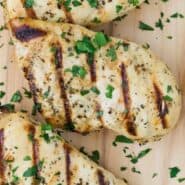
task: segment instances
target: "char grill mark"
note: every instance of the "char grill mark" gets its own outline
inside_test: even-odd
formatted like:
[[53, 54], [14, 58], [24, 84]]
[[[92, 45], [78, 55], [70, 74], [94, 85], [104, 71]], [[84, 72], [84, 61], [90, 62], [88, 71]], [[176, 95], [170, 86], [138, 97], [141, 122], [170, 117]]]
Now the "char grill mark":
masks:
[[104, 175], [103, 174], [101, 170], [98, 170], [97, 173], [99, 185], [109, 185], [109, 183], [105, 181]]
[[71, 176], [72, 174], [70, 168], [71, 161], [70, 156], [71, 148], [66, 144], [64, 144], [65, 157], [66, 169], [66, 184], [69, 185], [71, 184]]
[[[25, 76], [28, 81], [31, 93], [32, 93], [34, 103], [37, 104], [38, 104], [37, 95], [37, 88], [35, 83], [35, 79], [33, 74], [31, 70], [31, 65], [27, 66], [29, 67], [24, 67], [23, 69]], [[40, 108], [38, 111], [42, 112], [41, 111]]]
[[5, 172], [4, 157], [4, 131], [2, 128], [0, 131], [0, 176], [3, 185], [5, 182]]
[[56, 66], [57, 75], [59, 80], [59, 84], [61, 91], [61, 98], [62, 98], [64, 103], [65, 115], [67, 123], [67, 124], [71, 124], [72, 123], [71, 114], [70, 104], [67, 96], [65, 84], [63, 75], [62, 71], [63, 67], [62, 61], [63, 63], [62, 49], [59, 43], [53, 45], [55, 49], [56, 50], [54, 55], [54, 59]]
[[168, 108], [167, 104], [163, 98], [163, 95], [161, 91], [157, 85], [158, 84], [153, 83], [155, 84], [153, 84], [154, 88], [156, 103], [157, 108], [159, 112], [159, 116], [161, 120], [162, 125], [164, 129], [167, 128], [168, 128], [168, 126], [167, 121], [165, 117], [168, 113]]
[[[88, 62], [91, 77], [91, 81], [92, 83], [96, 83], [97, 78], [96, 75], [96, 64], [94, 60], [94, 56], [88, 55], [87, 56], [87, 64]], [[97, 112], [101, 111], [101, 107], [100, 102], [99, 104], [97, 100], [96, 102], [96, 112]], [[99, 116], [97, 117], [103, 126], [104, 123], [102, 117], [103, 116]]]
[[121, 71], [122, 85], [122, 89], [124, 102], [126, 110], [127, 113], [125, 118], [126, 120], [127, 130], [131, 135], [135, 136], [137, 135], [136, 130], [133, 119], [130, 113], [131, 106], [131, 102], [129, 89], [129, 83], [127, 74], [125, 65], [124, 64], [123, 62], [121, 65]]
[[22, 42], [28, 42], [33, 39], [44, 36], [47, 34], [46, 32], [40, 29], [34, 28], [31, 27], [25, 24], [18, 27], [17, 27], [12, 24], [11, 23], [12, 30], [16, 38]]
[[33, 8], [26, 8], [25, 5], [25, 0], [21, 0], [21, 1], [23, 5], [23, 8], [24, 6], [28, 17], [31, 18], [32, 18], [36, 19], [37, 17], [35, 11], [34, 12]]
[[96, 82], [96, 65], [94, 60], [94, 56], [88, 55], [87, 56], [87, 62], [89, 66], [90, 71], [91, 79], [92, 82]]
[[40, 169], [38, 168], [39, 160], [39, 143], [37, 139], [35, 137], [36, 131], [34, 126], [30, 126], [29, 129], [29, 134], [31, 135], [32, 139], [32, 152], [33, 166], [36, 166], [37, 172], [34, 180], [33, 180], [35, 185], [39, 184], [38, 183], [38, 180], [36, 179], [39, 179], [40, 175]]
[[74, 23], [74, 21], [70, 12], [71, 11], [67, 9], [63, 3], [58, 2], [57, 5], [58, 8], [63, 10], [66, 18], [68, 20], [66, 22], [70, 23]]

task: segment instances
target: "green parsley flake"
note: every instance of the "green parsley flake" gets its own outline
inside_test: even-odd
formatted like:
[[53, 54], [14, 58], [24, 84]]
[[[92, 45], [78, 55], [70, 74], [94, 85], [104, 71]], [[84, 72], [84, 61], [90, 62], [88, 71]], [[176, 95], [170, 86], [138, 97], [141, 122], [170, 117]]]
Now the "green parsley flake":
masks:
[[74, 78], [75, 77], [79, 77], [83, 79], [84, 79], [87, 73], [86, 69], [83, 67], [77, 65], [73, 65], [72, 68], [73, 69], [66, 69], [65, 72], [71, 72]]
[[40, 103], [35, 103], [33, 106], [32, 111], [32, 115], [36, 115], [38, 111], [39, 112], [40, 112], [42, 107]]
[[178, 177], [177, 176], [178, 174], [181, 170], [177, 167], [171, 167], [173, 168], [169, 168], [170, 176], [172, 178]]
[[113, 46], [107, 50], [107, 52], [106, 56], [111, 58], [111, 61], [115, 61], [117, 59], [117, 55], [116, 50]]
[[147, 155], [152, 149], [150, 148], [143, 150], [140, 152], [139, 153], [137, 156], [132, 156], [131, 154], [125, 157], [131, 158], [131, 162], [134, 164], [136, 164], [138, 161], [140, 159]]
[[105, 94], [107, 98], [110, 98], [111, 100], [113, 93], [114, 89], [115, 90], [113, 86], [109, 85], [107, 85], [106, 90], [106, 94]]
[[123, 135], [120, 135], [116, 136], [116, 137], [114, 141], [113, 140], [113, 145], [116, 146], [117, 146], [117, 143], [125, 143], [129, 144], [134, 143], [133, 140], [130, 139]]
[[142, 30], [149, 31], [153, 31], [155, 29], [153, 27], [141, 21], [139, 23], [139, 28]]
[[123, 8], [123, 6], [121, 5], [116, 5], [116, 13], [120, 13], [120, 12]]
[[173, 101], [172, 97], [168, 96], [170, 95], [166, 95], [162, 98], [166, 101], [171, 102]]
[[15, 105], [13, 104], [9, 104], [11, 103], [8, 104], [0, 105], [0, 109], [4, 110], [2, 109], [4, 109], [8, 111], [9, 112], [14, 112], [15, 108]]
[[100, 94], [100, 90], [96, 87], [92, 87], [91, 90], [93, 92], [98, 95]]
[[26, 88], [22, 88], [24, 89], [24, 96], [27, 98], [31, 99], [32, 97], [32, 93], [28, 90]]
[[81, 6], [83, 4], [79, 1], [77, 0], [73, 0], [75, 1], [72, 1], [72, 3], [74, 7]]
[[97, 32], [94, 39], [93, 40], [94, 44], [99, 48], [106, 45], [110, 40], [107, 35], [106, 35], [102, 32]]
[[140, 5], [139, 4], [139, 0], [128, 0], [129, 4], [133, 5], [134, 6]]
[[6, 93], [4, 91], [0, 91], [0, 99], [2, 99], [5, 95]]
[[24, 7], [27, 8], [32, 8], [34, 4], [34, 0], [25, 0]]
[[81, 89], [80, 94], [83, 96], [87, 95], [90, 91], [88, 90], [82, 90]]
[[30, 161], [31, 159], [31, 157], [29, 156], [25, 156], [23, 160], [26, 161]]
[[92, 8], [97, 8], [98, 6], [98, 0], [87, 0], [89, 4]]
[[32, 166], [34, 167], [29, 168], [23, 173], [23, 177], [32, 177], [37, 175], [37, 166]]
[[83, 53], [93, 53], [95, 52], [95, 48], [92, 43], [90, 39], [89, 38], [85, 36], [84, 38], [83, 36], [83, 39], [76, 42], [75, 47], [75, 49], [78, 54]]
[[11, 102], [21, 102], [22, 98], [21, 92], [20, 91], [16, 91], [13, 95], [11, 99]]

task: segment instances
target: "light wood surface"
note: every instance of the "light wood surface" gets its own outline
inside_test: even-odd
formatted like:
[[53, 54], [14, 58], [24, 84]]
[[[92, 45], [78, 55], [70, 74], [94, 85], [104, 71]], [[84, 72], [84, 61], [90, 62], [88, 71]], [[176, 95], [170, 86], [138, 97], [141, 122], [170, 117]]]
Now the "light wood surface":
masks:
[[[138, 27], [138, 22], [141, 20], [155, 27], [155, 23], [160, 17], [160, 13], [164, 11], [164, 20], [172, 14], [177, 12], [185, 14], [185, 0], [170, 0], [165, 3], [160, 0], [151, 0], [149, 5], [147, 4], [143, 4], [140, 9], [129, 12], [127, 17], [123, 21], [106, 25], [105, 29], [107, 33], [119, 37], [123, 37], [141, 44], [145, 43], [149, 43], [154, 52], [167, 63], [176, 76], [182, 90], [183, 98], [183, 107], [181, 117], [177, 127], [174, 131], [160, 141], [154, 143], [150, 143], [140, 147], [137, 143], [128, 145], [121, 143], [115, 148], [112, 143], [116, 135], [107, 130], [97, 133], [93, 133], [87, 136], [81, 136], [77, 134], [65, 133], [64, 137], [78, 147], [84, 146], [88, 152], [92, 152], [94, 150], [100, 150], [100, 163], [109, 170], [118, 176], [127, 179], [130, 185], [172, 185], [181, 184], [185, 185], [185, 181], [180, 183], [178, 182], [178, 178], [182, 178], [185, 177], [185, 104], [184, 100], [185, 82], [185, 19], [171, 19], [170, 23], [164, 23], [164, 30], [160, 30], [159, 28], [155, 28], [155, 31], [141, 31]], [[0, 34], [0, 45], [4, 44], [0, 51], [0, 82], [5, 82], [5, 86], [0, 86], [0, 90], [6, 91], [6, 96], [1, 100], [2, 104], [9, 102], [12, 95], [17, 89], [22, 91], [22, 87], [27, 87], [27, 84], [12, 57], [13, 49], [8, 43], [10, 39], [7, 31], [2, 31]], [[147, 148], [152, 148], [151, 152], [134, 165], [130, 161], [124, 154], [123, 148], [127, 146], [129, 147], [129, 151], [138, 154], [138, 152]], [[31, 109], [33, 103], [25, 97], [21, 104], [17, 104], [17, 110], [24, 109]], [[177, 178], [171, 179], [168, 168], [178, 166], [181, 170]], [[130, 170], [134, 166], [141, 171], [141, 174], [134, 173]], [[0, 10], [0, 25], [3, 25], [3, 18], [2, 7]], [[127, 171], [120, 171], [121, 166], [127, 167]], [[159, 174], [154, 178], [152, 178], [153, 173]], [[167, 36], [172, 36], [172, 39], [168, 39]], [[7, 65], [7, 69], [3, 68]]]

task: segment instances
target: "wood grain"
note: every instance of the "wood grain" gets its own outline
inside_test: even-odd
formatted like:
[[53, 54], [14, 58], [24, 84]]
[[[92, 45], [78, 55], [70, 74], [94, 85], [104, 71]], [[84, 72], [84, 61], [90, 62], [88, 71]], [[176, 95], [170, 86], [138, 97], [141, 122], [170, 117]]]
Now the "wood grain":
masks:
[[[164, 11], [164, 20], [174, 13], [178, 12], [185, 14], [185, 0], [170, 0], [165, 3], [158, 0], [151, 0], [149, 5], [143, 4], [140, 9], [135, 10], [129, 13], [127, 17], [123, 21], [107, 25], [104, 27], [107, 33], [119, 37], [123, 37], [141, 44], [145, 43], [149, 43], [152, 50], [167, 63], [176, 76], [182, 90], [183, 96], [183, 105], [182, 114], [177, 127], [174, 131], [164, 138], [161, 141], [140, 146], [137, 143], [129, 145], [124, 144], [120, 144], [115, 148], [112, 143], [116, 135], [109, 131], [105, 130], [98, 133], [93, 133], [87, 136], [82, 136], [65, 132], [64, 137], [78, 147], [85, 146], [86, 150], [90, 152], [94, 150], [100, 150], [101, 164], [105, 167], [119, 176], [128, 180], [130, 185], [168, 185], [185, 184], [185, 181], [180, 183], [178, 182], [178, 178], [182, 178], [185, 177], [185, 106], [184, 98], [185, 84], [185, 19], [171, 19], [170, 23], [164, 23], [164, 30], [160, 30], [159, 28], [155, 28], [155, 31], [150, 32], [138, 30], [138, 22], [142, 20], [147, 23], [154, 26], [156, 21], [160, 18], [160, 13]], [[7, 93], [1, 104], [9, 102], [12, 95], [15, 91], [19, 89], [22, 91], [22, 87], [27, 87], [27, 84], [12, 57], [13, 49], [8, 43], [10, 39], [7, 31], [0, 32], [0, 45], [5, 44], [0, 50], [0, 82], [5, 82], [5, 86], [0, 87], [0, 90], [3, 90]], [[128, 158], [124, 155], [123, 148], [127, 146], [129, 147], [129, 151], [138, 154], [138, 152], [147, 148], [152, 148], [151, 152], [136, 164], [132, 164]], [[25, 97], [21, 104], [17, 104], [17, 110], [24, 109], [31, 110], [32, 102]], [[178, 166], [181, 170], [177, 178], [171, 179], [169, 176], [169, 167]], [[136, 169], [141, 171], [141, 174], [133, 173], [131, 170], [134, 165]], [[1, 8], [0, 13], [0, 25], [3, 25], [3, 14]], [[128, 167], [126, 171], [119, 171], [122, 166]], [[158, 174], [155, 178], [151, 178], [154, 173]], [[172, 39], [168, 39], [167, 36], [172, 36]], [[3, 68], [7, 65], [7, 69]]]

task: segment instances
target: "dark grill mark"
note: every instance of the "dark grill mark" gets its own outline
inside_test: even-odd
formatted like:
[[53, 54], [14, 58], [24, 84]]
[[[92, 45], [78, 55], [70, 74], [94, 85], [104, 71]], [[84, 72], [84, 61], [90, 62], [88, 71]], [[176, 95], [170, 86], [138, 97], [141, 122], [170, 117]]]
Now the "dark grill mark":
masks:
[[57, 74], [59, 80], [59, 84], [61, 91], [61, 98], [62, 98], [64, 103], [65, 115], [67, 123], [67, 124], [71, 124], [72, 123], [71, 114], [70, 105], [66, 92], [65, 84], [64, 79], [62, 72], [63, 65], [62, 62], [63, 61], [62, 50], [61, 46], [58, 44], [54, 44], [55, 50], [56, 50], [54, 55], [55, 59], [54, 58], [56, 66]]
[[168, 107], [164, 99], [163, 100], [163, 95], [161, 91], [158, 86], [154, 83], [153, 86], [154, 86], [154, 90], [156, 99], [156, 102], [157, 108], [159, 112], [159, 116], [161, 120], [162, 125], [164, 129], [167, 128], [168, 128], [167, 121], [165, 118], [166, 114], [168, 114]]
[[3, 173], [5, 173], [4, 158], [4, 131], [2, 128], [0, 131], [0, 176], [2, 184], [6, 183], [5, 182], [5, 174]]
[[64, 7], [66, 6], [62, 4], [64, 3], [59, 3], [57, 4], [58, 8], [63, 10], [66, 18], [68, 20], [66, 22], [70, 23], [74, 23], [74, 21], [71, 14], [69, 10], [66, 9], [68, 8]]
[[[24, 71], [25, 76], [28, 81], [31, 93], [32, 93], [34, 103], [37, 104], [38, 104], [37, 95], [37, 88], [35, 82], [34, 83], [35, 79], [33, 73], [31, 72], [31, 68], [29, 65], [26, 69], [26, 67], [23, 68], [23, 73]], [[38, 111], [42, 112], [41, 111], [40, 108]]]
[[35, 129], [33, 126], [30, 126], [29, 129], [29, 133], [32, 137], [32, 154], [33, 162], [33, 166], [36, 166], [37, 168], [37, 173], [34, 180], [33, 180], [35, 185], [39, 184], [38, 183], [38, 180], [40, 176], [40, 169], [38, 169], [39, 159], [39, 143], [37, 139], [35, 139], [36, 130]]
[[125, 65], [122, 62], [121, 67], [121, 71], [122, 85], [123, 97], [125, 106], [127, 113], [126, 117], [127, 131], [131, 134], [135, 136], [137, 135], [135, 126], [133, 120], [132, 116], [130, 114], [131, 105], [131, 101], [129, 93], [129, 85], [128, 78]]
[[127, 75], [125, 66], [122, 62], [121, 69], [122, 86], [124, 99], [125, 106], [128, 112], [130, 109], [130, 102], [131, 104], [129, 93], [128, 76], [127, 78]]
[[105, 181], [104, 176], [101, 170], [98, 170], [97, 172], [99, 185], [109, 185], [109, 183]]
[[96, 82], [96, 65], [94, 60], [94, 56], [88, 55], [87, 56], [87, 62], [88, 64], [90, 69], [91, 79], [92, 82]]
[[64, 144], [65, 157], [66, 167], [66, 184], [69, 185], [71, 184], [71, 175], [72, 175], [70, 170], [70, 166], [71, 162], [70, 155], [71, 148], [66, 144]]
[[33, 28], [27, 25], [21, 25], [23, 26], [16, 27], [12, 26], [12, 30], [16, 38], [22, 42], [28, 42], [33, 39], [44, 36], [45, 34], [46, 36], [46, 32], [42, 30], [35, 28]]

